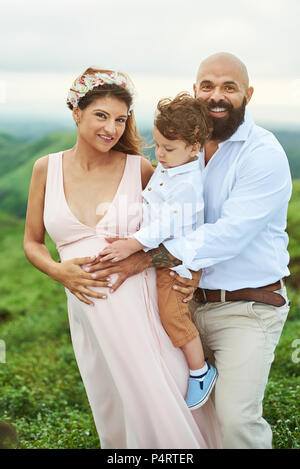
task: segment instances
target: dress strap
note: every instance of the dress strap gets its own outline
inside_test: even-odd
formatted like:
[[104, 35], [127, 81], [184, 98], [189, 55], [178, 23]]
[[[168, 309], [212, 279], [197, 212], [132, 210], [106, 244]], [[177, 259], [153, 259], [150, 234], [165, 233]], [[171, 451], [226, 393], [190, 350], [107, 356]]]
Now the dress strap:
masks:
[[132, 201], [136, 201], [140, 199], [142, 190], [141, 171], [141, 156], [137, 155], [127, 155], [128, 161], [128, 165], [127, 169], [126, 174], [124, 174], [125, 181], [124, 182], [124, 188], [126, 192], [130, 197]]
[[122, 185], [118, 199], [118, 205], [117, 209], [118, 215], [118, 221], [116, 229], [119, 237], [129, 237], [139, 229], [142, 217], [142, 194], [141, 171], [141, 157], [137, 155], [127, 155], [127, 160], [126, 169], [123, 176]]
[[48, 164], [46, 184], [45, 197], [45, 204], [49, 203], [53, 204], [57, 204], [57, 207], [60, 207], [62, 192], [62, 184], [61, 165], [62, 151], [57, 153], [51, 154], [48, 155]]

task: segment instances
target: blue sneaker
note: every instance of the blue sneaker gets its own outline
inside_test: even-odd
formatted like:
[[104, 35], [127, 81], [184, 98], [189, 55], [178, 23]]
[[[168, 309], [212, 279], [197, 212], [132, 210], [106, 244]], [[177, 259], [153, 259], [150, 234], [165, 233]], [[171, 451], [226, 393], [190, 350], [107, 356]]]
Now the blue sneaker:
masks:
[[195, 410], [205, 404], [208, 399], [211, 392], [215, 384], [218, 374], [216, 369], [211, 365], [207, 363], [208, 369], [203, 380], [201, 382], [198, 378], [190, 377], [189, 380], [187, 394], [185, 400], [187, 405], [191, 410]]

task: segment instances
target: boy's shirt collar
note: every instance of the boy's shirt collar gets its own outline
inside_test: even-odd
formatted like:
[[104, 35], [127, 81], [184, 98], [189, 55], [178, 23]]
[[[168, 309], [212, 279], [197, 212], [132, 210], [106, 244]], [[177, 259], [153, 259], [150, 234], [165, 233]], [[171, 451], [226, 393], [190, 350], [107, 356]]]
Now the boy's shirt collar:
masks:
[[159, 172], [165, 173], [170, 177], [172, 177], [178, 174], [187, 173], [195, 170], [199, 171], [200, 165], [199, 161], [199, 157], [197, 155], [197, 159], [193, 161], [186, 163], [182, 165], [170, 168], [164, 168], [159, 162], [157, 168], [161, 171]]

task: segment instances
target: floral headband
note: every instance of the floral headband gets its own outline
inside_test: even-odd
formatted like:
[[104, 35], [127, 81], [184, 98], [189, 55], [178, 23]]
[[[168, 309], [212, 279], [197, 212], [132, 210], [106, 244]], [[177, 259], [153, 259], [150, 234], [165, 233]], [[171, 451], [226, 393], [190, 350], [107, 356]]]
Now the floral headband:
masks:
[[[97, 72], [93, 74], [88, 74], [78, 77], [73, 83], [68, 94], [67, 103], [70, 103], [73, 107], [77, 107], [79, 100], [95, 87], [104, 85], [105, 84], [115, 84], [125, 88], [133, 98], [134, 96], [134, 90], [133, 86], [125, 76], [120, 74], [117, 72], [107, 72], [103, 73]], [[129, 116], [133, 107], [133, 103], [128, 110], [128, 114]]]

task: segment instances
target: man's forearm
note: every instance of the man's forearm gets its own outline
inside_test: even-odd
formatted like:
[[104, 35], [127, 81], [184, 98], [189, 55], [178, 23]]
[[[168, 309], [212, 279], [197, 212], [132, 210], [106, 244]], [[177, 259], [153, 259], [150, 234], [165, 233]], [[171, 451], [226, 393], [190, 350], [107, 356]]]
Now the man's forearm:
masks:
[[160, 244], [159, 247], [148, 251], [150, 258], [152, 266], [157, 267], [155, 268], [164, 267], [168, 267], [168, 268], [177, 266], [177, 265], [181, 264], [181, 261], [176, 258], [167, 250], [163, 244]]

